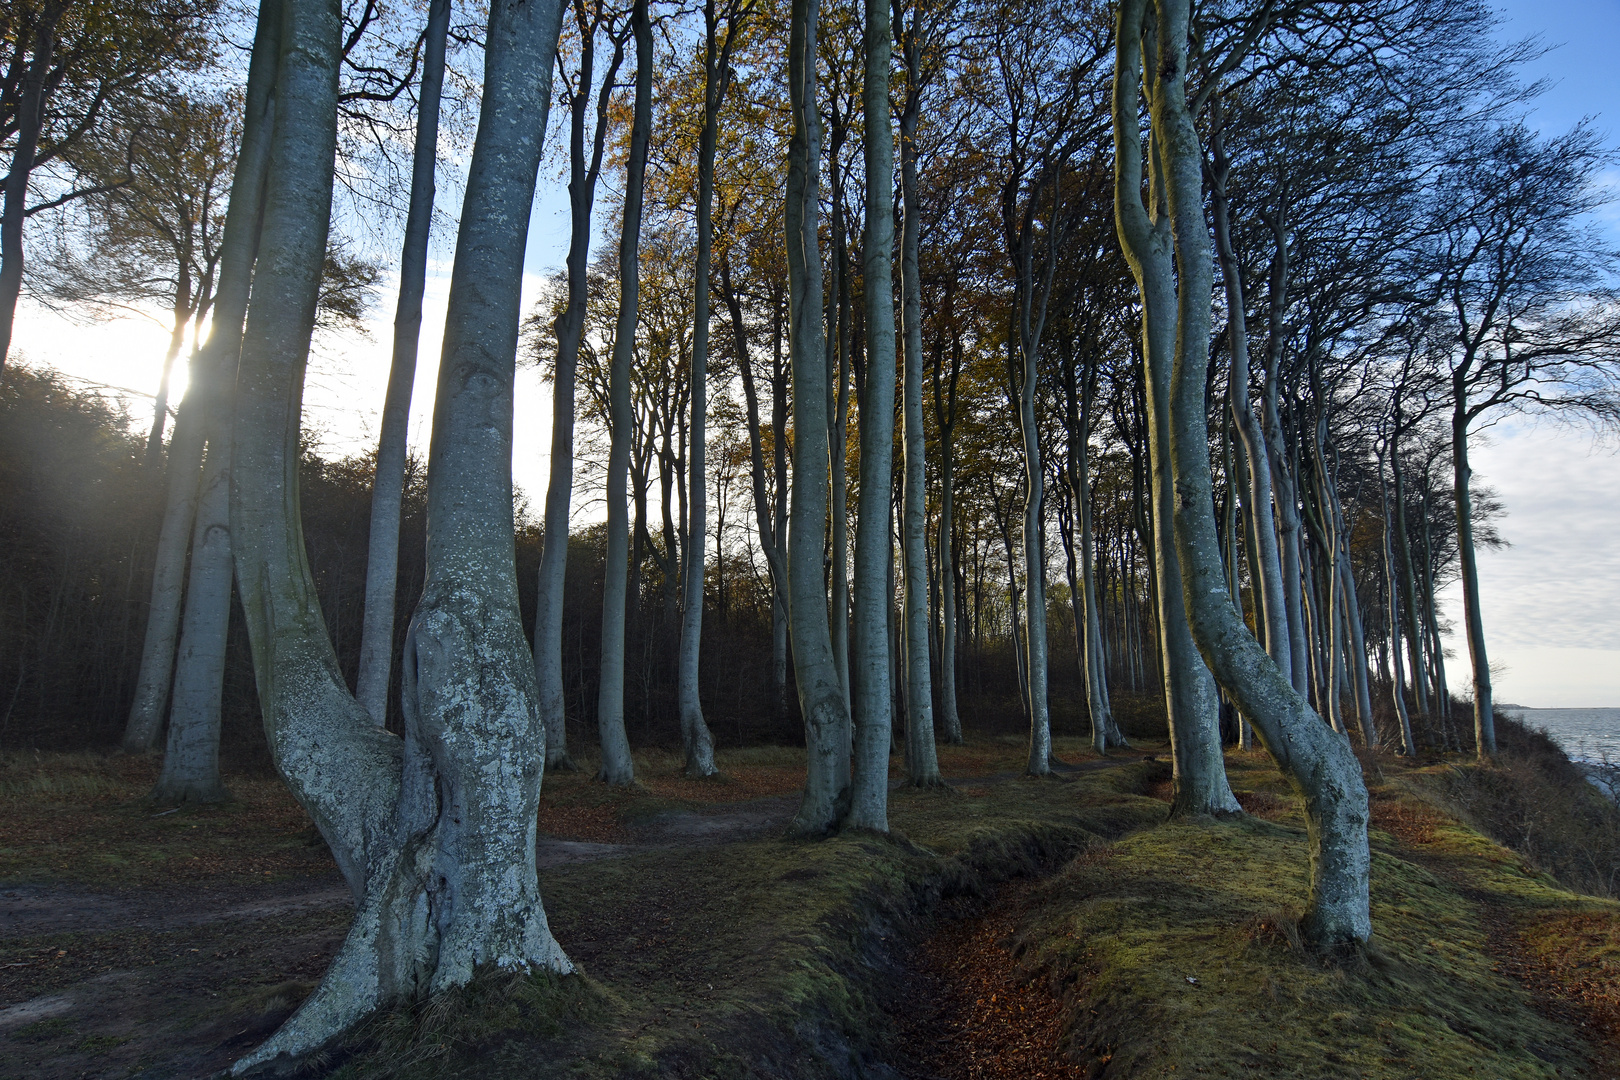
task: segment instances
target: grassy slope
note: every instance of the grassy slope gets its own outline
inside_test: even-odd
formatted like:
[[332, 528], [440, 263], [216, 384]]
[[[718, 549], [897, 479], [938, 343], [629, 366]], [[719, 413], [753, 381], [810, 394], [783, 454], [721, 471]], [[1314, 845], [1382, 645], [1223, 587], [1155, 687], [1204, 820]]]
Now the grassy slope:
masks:
[[1613, 993], [1617, 904], [1570, 893], [1516, 855], [1417, 799], [1426, 770], [1386, 762], [1386, 781], [1374, 785], [1373, 948], [1363, 964], [1323, 965], [1299, 947], [1296, 925], [1307, 880], [1303, 818], [1267, 761], [1235, 756], [1228, 760], [1235, 790], [1262, 813], [1232, 824], [1173, 824], [1138, 834], [1076, 861], [1045, 884], [1038, 912], [1022, 928], [1025, 968], [1052, 981], [1069, 1007], [1071, 1053], [1109, 1076], [1432, 1077], [1534, 1078], [1609, 1074], [1571, 1024], [1584, 1015], [1566, 1001], [1540, 1000], [1516, 973], [1557, 996], [1558, 986], [1536, 954], [1578, 930], [1594, 945], [1583, 958], [1597, 993]]

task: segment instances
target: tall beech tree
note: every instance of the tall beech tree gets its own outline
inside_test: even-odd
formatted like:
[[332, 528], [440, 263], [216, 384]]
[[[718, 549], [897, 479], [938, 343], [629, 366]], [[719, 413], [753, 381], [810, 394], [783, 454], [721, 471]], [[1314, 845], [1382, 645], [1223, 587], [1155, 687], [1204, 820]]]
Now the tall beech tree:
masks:
[[851, 715], [832, 654], [828, 607], [822, 574], [829, 479], [826, 364], [822, 304], [825, 285], [818, 239], [822, 131], [816, 95], [816, 50], [820, 0], [789, 0], [788, 92], [793, 128], [789, 144], [785, 207], [789, 313], [788, 336], [792, 379], [793, 465], [787, 542], [788, 614], [794, 672], [806, 733], [807, 781], [791, 827], [798, 834], [823, 835], [838, 826], [850, 803]]
[[545, 129], [562, 4], [507, 0], [491, 3], [480, 119], [463, 202], [430, 445], [426, 583], [407, 637], [404, 665], [405, 736], [401, 740], [378, 727], [343, 682], [317, 605], [302, 542], [297, 491], [298, 416], [329, 219], [335, 147], [341, 16], [333, 0], [284, 0], [272, 156], [263, 216], [261, 255], [243, 341], [232, 511], [235, 551], [267, 738], [278, 770], [325, 837], [357, 900], [356, 920], [321, 984], [273, 1037], [235, 1065], [235, 1071], [312, 1052], [380, 1006], [466, 983], [479, 967], [567, 972], [573, 967], [548, 930], [535, 876], [534, 843], [545, 734], [537, 709], [533, 667], [520, 623], [514, 565], [511, 472], [512, 401], [523, 251]]
[[865, 192], [865, 226], [862, 254], [865, 330], [865, 370], [859, 411], [860, 465], [852, 597], [854, 729], [853, 785], [848, 824], [887, 832], [888, 764], [893, 720], [889, 628], [891, 598], [893, 441], [894, 437], [896, 346], [893, 280], [894, 216], [893, 193], [893, 138], [889, 94], [892, 35], [888, 0], [865, 0], [865, 58], [863, 93]]
[[631, 366], [636, 346], [639, 288], [639, 248], [651, 115], [653, 40], [648, 0], [635, 0], [631, 19], [637, 52], [637, 69], [618, 258], [619, 306], [612, 346], [609, 393], [611, 443], [606, 481], [607, 523], [601, 640], [601, 673], [597, 714], [602, 761], [598, 778], [612, 785], [625, 786], [634, 782], [634, 766], [624, 725], [625, 631], [629, 553], [628, 490], [632, 433]]

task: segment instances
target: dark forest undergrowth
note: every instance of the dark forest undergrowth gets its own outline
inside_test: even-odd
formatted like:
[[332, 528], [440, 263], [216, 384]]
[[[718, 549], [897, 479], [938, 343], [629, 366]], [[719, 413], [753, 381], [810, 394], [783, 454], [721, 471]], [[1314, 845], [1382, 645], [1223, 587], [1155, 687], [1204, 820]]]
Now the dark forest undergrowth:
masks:
[[[541, 821], [542, 887], [554, 930], [584, 978], [484, 979], [465, 992], [380, 1018], [310, 1070], [311, 1075], [437, 1077], [1153, 1077], [1613, 1076], [1620, 1029], [1620, 904], [1569, 891], [1527, 858], [1460, 822], [1456, 763], [1373, 761], [1375, 947], [1350, 963], [1325, 963], [1300, 945], [1295, 927], [1306, 879], [1303, 817], [1276, 773], [1260, 755], [1229, 755], [1232, 782], [1251, 815], [1233, 823], [1165, 823], [1168, 772], [1155, 746], [1105, 762], [1061, 739], [1065, 769], [1051, 782], [1019, 779], [1022, 747], [1011, 738], [942, 749], [951, 791], [894, 791], [891, 839], [861, 834], [818, 843], [781, 840], [802, 776], [799, 751], [755, 747], [722, 754], [723, 782], [685, 781], [674, 754], [640, 758], [641, 789], [615, 793], [577, 773], [547, 777]], [[315, 983], [349, 923], [348, 896], [317, 837], [276, 780], [233, 775], [231, 804], [166, 812], [143, 802], [153, 765], [128, 759], [22, 754], [0, 765], [0, 1077], [185, 1077], [211, 1075], [274, 1029]]]

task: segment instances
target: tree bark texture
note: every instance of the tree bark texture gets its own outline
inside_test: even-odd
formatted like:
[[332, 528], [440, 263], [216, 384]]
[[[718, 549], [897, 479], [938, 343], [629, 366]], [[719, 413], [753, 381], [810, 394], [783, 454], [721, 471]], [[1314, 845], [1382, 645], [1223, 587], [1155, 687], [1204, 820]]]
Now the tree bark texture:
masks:
[[[1468, 450], [1468, 423], [1466, 395], [1458, 379], [1452, 422], [1453, 497], [1456, 509], [1457, 544], [1464, 604], [1464, 618], [1472, 679], [1474, 727], [1478, 758], [1483, 761], [1495, 756], [1496, 750], [1492, 687], [1480, 602], [1477, 561], [1472, 515], [1471, 469]], [[1449, 711], [1449, 701], [1441, 700], [1441, 711]]]

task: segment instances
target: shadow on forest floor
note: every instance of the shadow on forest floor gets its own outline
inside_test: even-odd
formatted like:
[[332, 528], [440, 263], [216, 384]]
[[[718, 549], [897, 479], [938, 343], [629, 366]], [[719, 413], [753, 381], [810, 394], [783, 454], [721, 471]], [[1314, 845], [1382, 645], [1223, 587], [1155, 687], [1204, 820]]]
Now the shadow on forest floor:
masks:
[[[1252, 816], [1234, 823], [1164, 823], [1168, 767], [1139, 752], [1099, 761], [1072, 739], [1058, 742], [1068, 766], [1051, 782], [1022, 781], [1023, 744], [1011, 738], [940, 748], [950, 791], [894, 790], [891, 822], [908, 844], [860, 834], [817, 843], [781, 839], [802, 782], [802, 751], [763, 748], [721, 752], [722, 780], [685, 780], [677, 754], [638, 754], [638, 789], [612, 791], [581, 772], [547, 776], [540, 819], [542, 887], [554, 933], [587, 977], [470, 994], [459, 1017], [444, 1003], [383, 1017], [312, 1072], [345, 1076], [853, 1076], [953, 1080], [1052, 1077], [1608, 1076], [1620, 938], [1616, 905], [1566, 892], [1515, 856], [1420, 799], [1422, 769], [1386, 760], [1374, 796], [1376, 950], [1362, 968], [1325, 967], [1299, 949], [1294, 923], [1304, 892], [1305, 854], [1299, 806], [1263, 758], [1230, 754], [1231, 781]], [[87, 756], [29, 757], [0, 764], [0, 1077], [187, 1077], [214, 1074], [275, 1028], [318, 980], [351, 918], [347, 892], [301, 812], [277, 781], [232, 777], [233, 803], [164, 813], [144, 803], [152, 762]]]

